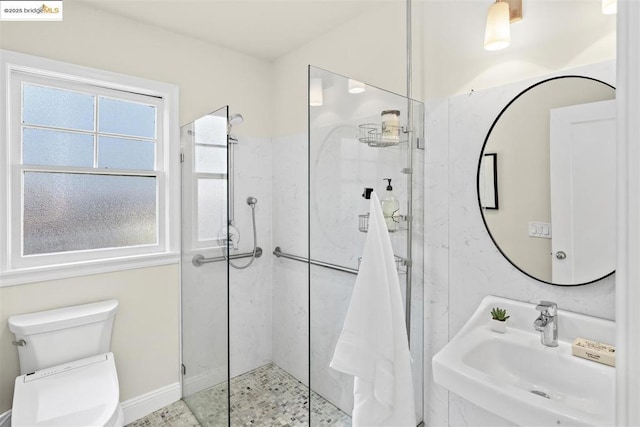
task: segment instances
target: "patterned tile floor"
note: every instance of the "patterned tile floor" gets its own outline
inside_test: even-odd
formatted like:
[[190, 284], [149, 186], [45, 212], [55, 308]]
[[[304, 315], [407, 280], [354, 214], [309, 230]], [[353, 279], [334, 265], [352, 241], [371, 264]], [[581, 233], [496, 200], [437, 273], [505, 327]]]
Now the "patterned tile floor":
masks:
[[[309, 425], [308, 388], [281, 369], [271, 363], [231, 380], [231, 426], [290, 427], [308, 426], [317, 427], [351, 427], [351, 420], [349, 416], [314, 392], [311, 393], [311, 423]], [[195, 394], [153, 413], [148, 416], [129, 425], [129, 427], [143, 427], [160, 426], [183, 427], [199, 426], [206, 427], [222, 427], [227, 425], [227, 393], [226, 384], [221, 384]]]
[[181, 400], [152, 413], [145, 417], [127, 425], [127, 427], [158, 427], [162, 426], [171, 427], [198, 427], [201, 425], [184, 402]]

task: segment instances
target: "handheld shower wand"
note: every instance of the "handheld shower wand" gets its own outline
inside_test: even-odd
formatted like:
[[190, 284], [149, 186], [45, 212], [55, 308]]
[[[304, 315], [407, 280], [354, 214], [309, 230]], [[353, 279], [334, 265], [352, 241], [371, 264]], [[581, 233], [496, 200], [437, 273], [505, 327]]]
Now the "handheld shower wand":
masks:
[[245, 265], [241, 266], [236, 265], [229, 259], [226, 248], [223, 249], [223, 254], [231, 266], [237, 269], [244, 269], [248, 267], [252, 264], [256, 257], [257, 251], [257, 237], [255, 215], [255, 207], [257, 203], [257, 198], [250, 196], [246, 199], [247, 204], [251, 207], [252, 211], [252, 217], [253, 239], [253, 248], [252, 255], [249, 262]]

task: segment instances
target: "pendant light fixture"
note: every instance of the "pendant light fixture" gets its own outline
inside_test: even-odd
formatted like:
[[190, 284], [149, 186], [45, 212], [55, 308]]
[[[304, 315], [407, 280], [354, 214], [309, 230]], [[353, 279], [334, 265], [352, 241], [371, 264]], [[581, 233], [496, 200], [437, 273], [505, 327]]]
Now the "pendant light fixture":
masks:
[[485, 50], [498, 50], [506, 48], [510, 43], [510, 24], [522, 19], [522, 0], [497, 0], [494, 4], [490, 6], [487, 17], [485, 33], [484, 46]]
[[498, 0], [497, 2], [490, 6], [487, 17], [484, 44], [484, 48], [487, 50], [498, 50], [506, 48], [510, 43], [509, 4], [505, 1]]

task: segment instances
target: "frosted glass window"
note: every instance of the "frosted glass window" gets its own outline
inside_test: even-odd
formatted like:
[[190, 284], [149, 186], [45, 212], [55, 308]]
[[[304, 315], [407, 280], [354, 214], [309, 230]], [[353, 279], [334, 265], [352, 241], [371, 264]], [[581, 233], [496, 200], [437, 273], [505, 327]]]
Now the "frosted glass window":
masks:
[[125, 139], [100, 136], [98, 147], [98, 168], [146, 170], [154, 170], [155, 162], [155, 143], [150, 141], [143, 140]]
[[197, 206], [198, 230], [197, 237], [199, 241], [213, 240], [225, 235], [226, 231], [226, 217], [227, 181], [219, 179], [198, 179], [197, 186]]
[[38, 172], [24, 172], [23, 234], [23, 255], [45, 254], [94, 249], [113, 248], [157, 244], [158, 225], [156, 198], [156, 177], [150, 177]]
[[200, 145], [195, 145], [195, 171], [198, 173], [208, 173], [227, 174], [227, 147]]
[[132, 136], [151, 138], [155, 138], [156, 124], [156, 109], [154, 106], [105, 97], [99, 97], [99, 132], [118, 134]]
[[226, 116], [220, 116], [208, 115], [197, 119], [194, 123], [194, 142], [198, 144], [217, 145], [227, 147], [227, 120]]
[[92, 134], [88, 134], [68, 132], [29, 128], [23, 128], [23, 145], [22, 150], [23, 164], [32, 165], [46, 165], [80, 167], [92, 167], [94, 158], [94, 139]]
[[94, 121], [94, 113], [95, 99], [93, 95], [50, 87], [24, 84], [23, 91], [22, 119], [24, 124], [38, 125], [69, 129], [91, 131], [95, 130]]

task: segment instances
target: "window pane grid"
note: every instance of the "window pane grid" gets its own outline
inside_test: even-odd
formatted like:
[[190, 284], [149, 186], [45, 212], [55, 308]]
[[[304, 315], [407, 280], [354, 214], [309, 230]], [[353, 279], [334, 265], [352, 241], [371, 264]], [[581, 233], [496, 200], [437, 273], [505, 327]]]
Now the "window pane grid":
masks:
[[[107, 133], [117, 135], [126, 135], [134, 137], [144, 137], [150, 139], [155, 139], [157, 135], [157, 110], [155, 106], [145, 103], [138, 102], [120, 99], [115, 97], [99, 96], [98, 99], [97, 109], [99, 110], [97, 123], [99, 133]], [[122, 120], [125, 118], [129, 120]]]
[[226, 180], [227, 178], [227, 174], [207, 173], [200, 172], [196, 173], [193, 173], [193, 177], [195, 178], [210, 179], [217, 179]]
[[[93, 139], [93, 168], [97, 170], [109, 168], [132, 170], [156, 170], [158, 166], [157, 161], [157, 108], [153, 105], [62, 88], [24, 82], [22, 86], [22, 111], [21, 160], [25, 160], [24, 139], [24, 129], [37, 129], [58, 132], [57, 137], [61, 136], [61, 132], [78, 135], [91, 135]], [[68, 122], [68, 118], [51, 118], [35, 104], [56, 105], [56, 97], [65, 98], [72, 98], [76, 96], [83, 97], [84, 107], [89, 108], [87, 101], [91, 97], [92, 123], [91, 128], [65, 126]], [[118, 150], [113, 147], [116, 142], [111, 142], [110, 156], [103, 152], [104, 162], [100, 157], [100, 147], [101, 137], [106, 141], [117, 141], [121, 148], [128, 142], [133, 145], [129, 148], [136, 152], [136, 156], [128, 157], [134, 161], [128, 160], [126, 156], [118, 155]], [[128, 114], [132, 114], [150, 122], [142, 125], [122, 125], [122, 118]], [[103, 100], [111, 111], [105, 126], [111, 131], [101, 131], [101, 112], [100, 107]], [[61, 160], [52, 153], [48, 156], [39, 156], [43, 165], [48, 158], [54, 166]], [[77, 166], [69, 156], [57, 156], [69, 161], [68, 167]], [[116, 110], [118, 105], [129, 109], [123, 112]], [[128, 134], [117, 130], [129, 130]], [[41, 139], [39, 145], [46, 148]], [[142, 144], [145, 142], [153, 144], [151, 146]], [[29, 92], [36, 92], [36, 95], [29, 95]], [[29, 120], [27, 116], [32, 116], [34, 120]], [[38, 89], [42, 92], [37, 94]]]
[[157, 171], [139, 170], [117, 169], [97, 169], [91, 168], [69, 167], [42, 166], [32, 165], [23, 165], [20, 169], [21, 173], [30, 172], [39, 172], [62, 173], [71, 174], [94, 175], [128, 176], [149, 177], [159, 178], [162, 175]]
[[[147, 94], [145, 88], [134, 90], [122, 89], [107, 79], [101, 84], [93, 77], [87, 80], [73, 78], [72, 74], [48, 74], [11, 69], [7, 81], [11, 96], [8, 130], [10, 137], [11, 151], [7, 162], [8, 192], [11, 208], [7, 221], [8, 239], [11, 243], [6, 265], [10, 271], [27, 270], [48, 265], [61, 266], [81, 261], [106, 261], [114, 257], [136, 257], [149, 254], [163, 254], [175, 241], [174, 230], [168, 230], [168, 213], [176, 213], [168, 201], [168, 178], [177, 169], [167, 156], [167, 149], [174, 155], [177, 149], [169, 147], [166, 132], [175, 133], [167, 118], [174, 119], [173, 110], [166, 109], [166, 99], [173, 106], [173, 89], [149, 85], [149, 90], [164, 96]], [[133, 88], [138, 82], [125, 82]]]
[[90, 93], [38, 84], [23, 82], [21, 86], [21, 124], [40, 125], [96, 132], [97, 126], [94, 113], [90, 124], [87, 124], [89, 103], [93, 113], [96, 109], [96, 96]]
[[101, 132], [96, 132], [96, 135], [100, 136], [115, 137], [121, 139], [138, 140], [142, 140], [150, 142], [156, 142], [158, 138], [151, 138], [134, 136], [122, 134], [115, 133]]
[[[130, 136], [110, 133], [94, 132], [90, 132], [73, 129], [59, 127], [35, 125], [23, 125], [21, 139], [23, 143], [21, 144], [23, 148], [21, 158], [24, 162], [24, 137], [25, 130], [31, 129], [66, 133], [71, 134], [92, 136], [94, 141], [94, 157], [93, 168], [99, 168], [98, 149], [99, 142], [100, 137], [115, 138], [134, 142], [141, 141], [153, 143], [155, 148], [158, 142], [157, 138], [134, 137]], [[156, 150], [154, 147], [154, 154], [153, 159], [154, 169], [156, 169], [155, 165], [156, 163]]]
[[138, 137], [113, 133], [99, 132], [84, 131], [75, 129], [60, 127], [45, 126], [37, 125], [32, 125], [24, 124], [21, 129], [37, 129], [42, 130], [57, 131], [66, 133], [86, 135], [97, 136], [114, 137], [120, 139], [125, 139], [135, 141], [145, 141], [150, 142], [157, 143], [157, 138], [152, 138]]
[[89, 167], [94, 165], [94, 155], [95, 143], [93, 133], [82, 132], [30, 126], [23, 126], [21, 130], [21, 140], [22, 140], [20, 157], [23, 164], [34, 165], [47, 165], [81, 167]]

